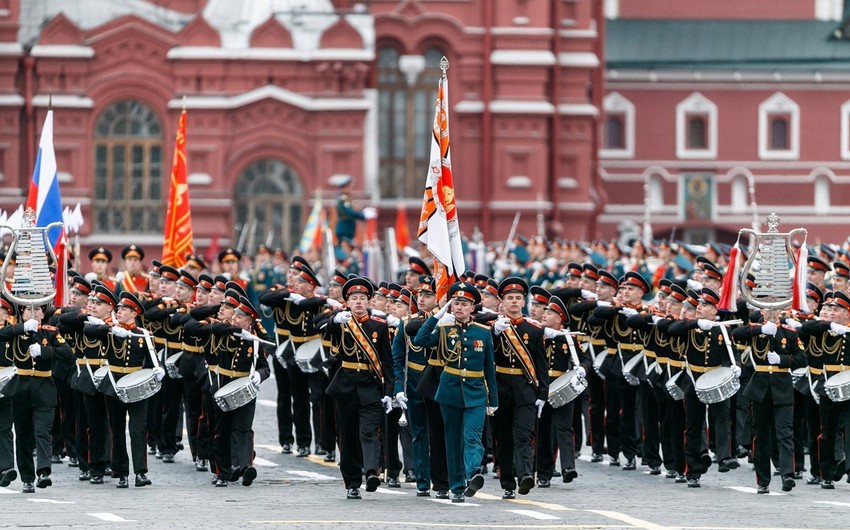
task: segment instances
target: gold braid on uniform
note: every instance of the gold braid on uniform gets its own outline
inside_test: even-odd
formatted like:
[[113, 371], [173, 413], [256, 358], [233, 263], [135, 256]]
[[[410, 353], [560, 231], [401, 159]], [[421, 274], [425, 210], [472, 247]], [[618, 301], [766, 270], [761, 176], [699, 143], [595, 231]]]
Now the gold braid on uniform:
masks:
[[453, 347], [449, 347], [446, 333], [440, 333], [440, 342], [438, 350], [445, 364], [447, 364], [458, 360], [461, 354], [461, 347], [462, 349], [461, 341], [457, 341]]
[[771, 341], [767, 340], [764, 348], [758, 348], [758, 340], [757, 337], [751, 346], [751, 351], [755, 358], [760, 360], [764, 360], [768, 352], [771, 348]]
[[809, 343], [812, 351], [811, 352], [813, 356], [818, 357], [825, 353], [828, 356], [836, 355], [842, 347], [842, 340], [836, 340], [832, 345], [828, 344], [832, 340], [828, 340], [828, 337], [834, 339], [838, 336], [831, 331], [821, 335], [821, 340], [819, 341], [813, 336]]
[[694, 348], [701, 353], [705, 353], [707, 349], [708, 343], [710, 337], [706, 334], [704, 341], [700, 344], [697, 340], [699, 336], [697, 333], [693, 333], [690, 341]]
[[674, 340], [670, 339], [670, 348], [672, 352], [676, 354], [681, 359], [685, 351], [685, 342], [682, 340]]

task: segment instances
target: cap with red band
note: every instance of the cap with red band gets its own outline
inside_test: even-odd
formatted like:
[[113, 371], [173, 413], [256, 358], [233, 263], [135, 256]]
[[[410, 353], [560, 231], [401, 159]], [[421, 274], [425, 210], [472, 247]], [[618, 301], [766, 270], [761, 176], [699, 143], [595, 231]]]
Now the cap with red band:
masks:
[[499, 296], [503, 298], [507, 294], [514, 292], [518, 292], [525, 296], [529, 293], [529, 288], [527, 282], [521, 278], [515, 276], [506, 278], [499, 284]]

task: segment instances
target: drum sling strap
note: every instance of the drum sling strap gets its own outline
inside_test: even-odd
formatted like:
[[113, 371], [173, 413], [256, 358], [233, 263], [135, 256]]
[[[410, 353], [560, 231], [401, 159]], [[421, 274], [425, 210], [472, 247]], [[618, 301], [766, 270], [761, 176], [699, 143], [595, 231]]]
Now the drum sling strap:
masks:
[[516, 327], [510, 326], [502, 332], [502, 333], [512, 350], [512, 354], [516, 355], [520, 360], [528, 377], [531, 384], [537, 386], [538, 382], [534, 365], [525, 347], [517, 335]]
[[353, 318], [346, 322], [345, 326], [354, 338], [362, 351], [368, 359], [373, 376], [383, 385], [384, 379], [380, 361], [373, 345], [365, 335], [357, 320]]

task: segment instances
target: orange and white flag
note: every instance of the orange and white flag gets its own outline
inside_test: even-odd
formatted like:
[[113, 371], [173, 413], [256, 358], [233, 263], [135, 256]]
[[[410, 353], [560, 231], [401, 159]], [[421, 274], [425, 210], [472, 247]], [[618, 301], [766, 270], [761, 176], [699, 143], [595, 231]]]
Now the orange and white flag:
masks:
[[448, 84], [446, 75], [447, 61], [442, 58], [443, 74], [439, 80], [429, 165], [417, 237], [428, 249], [434, 257], [434, 264], [437, 296], [439, 300], [447, 292], [450, 285], [458, 280], [458, 275], [465, 270], [464, 259], [456, 205], [450, 153], [449, 127]]

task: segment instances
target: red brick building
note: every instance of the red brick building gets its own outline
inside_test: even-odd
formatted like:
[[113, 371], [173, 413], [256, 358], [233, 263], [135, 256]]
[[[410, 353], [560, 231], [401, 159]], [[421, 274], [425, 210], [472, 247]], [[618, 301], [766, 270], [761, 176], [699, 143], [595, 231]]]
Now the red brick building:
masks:
[[372, 0], [368, 2], [317, 0], [151, 0], [132, 3], [104, 0], [0, 0], [0, 209], [13, 210], [24, 200], [49, 97], [56, 112], [54, 141], [64, 203], [81, 203], [86, 222], [80, 235], [85, 248], [104, 245], [117, 249], [131, 241], [149, 248], [149, 258], [159, 254], [167, 183], [180, 108], [187, 107], [189, 179], [196, 247], [203, 250], [215, 236], [224, 245], [242, 241], [247, 250], [266, 240], [289, 249], [295, 245], [315, 193], [335, 197], [327, 182], [336, 174], [353, 175], [356, 201], [378, 206], [381, 224], [391, 225], [399, 202], [407, 204], [412, 228], [417, 220], [428, 157], [439, 58], [449, 58], [452, 148], [461, 226], [468, 234], [478, 225], [490, 239], [504, 238], [517, 210], [523, 212], [520, 232], [535, 233], [537, 212], [542, 212], [558, 236], [592, 238], [600, 202], [595, 167], [602, 89], [602, 5], [591, 0], [498, 2], [483, 0]]
[[640, 225], [647, 217], [656, 238], [671, 236], [699, 243], [714, 238], [732, 242], [740, 228], [751, 226], [754, 210], [764, 230], [766, 215], [775, 211], [783, 221], [780, 230], [803, 226], [809, 230], [809, 243], [817, 239], [841, 244], [850, 233], [846, 227], [850, 192], [846, 186], [850, 169], [850, 98], [848, 94], [850, 47], [842, 21], [845, 2], [830, 0], [780, 0], [769, 2], [654, 0], [608, 0], [607, 8], [605, 115], [600, 155], [601, 175], [607, 203], [599, 221], [602, 234], [612, 235], [623, 218], [633, 219]]

